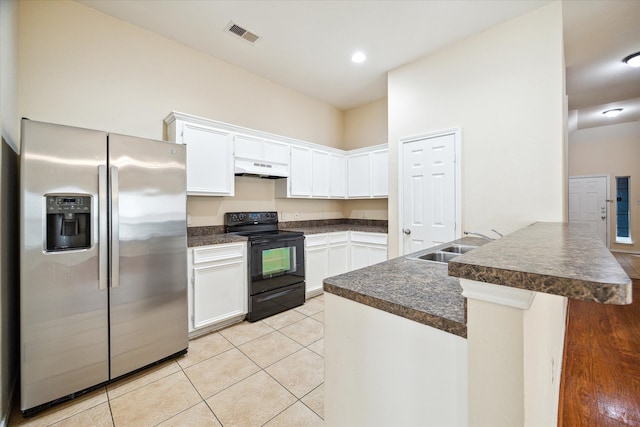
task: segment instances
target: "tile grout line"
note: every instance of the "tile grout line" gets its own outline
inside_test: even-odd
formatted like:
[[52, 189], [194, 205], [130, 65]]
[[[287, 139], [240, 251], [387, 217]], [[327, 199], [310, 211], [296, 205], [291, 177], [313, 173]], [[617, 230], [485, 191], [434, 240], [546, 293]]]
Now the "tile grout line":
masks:
[[[296, 400], [262, 425], [269, 422], [281, 414], [292, 406], [299, 402], [324, 421], [324, 418], [303, 402], [302, 399], [324, 384], [324, 377], [322, 382], [299, 398], [290, 390], [269, 373], [266, 369], [294, 354], [306, 349], [324, 359], [324, 356], [308, 348], [308, 347], [324, 338], [324, 332], [322, 337], [306, 345], [301, 344], [280, 330], [284, 328], [309, 318], [322, 324], [324, 329], [324, 323], [312, 317], [323, 311], [323, 309], [311, 314], [302, 313], [296, 310], [305, 317], [277, 328], [276, 328], [261, 320], [262, 323], [272, 329], [272, 331], [238, 345], [234, 344], [229, 339], [219, 332], [225, 328], [211, 333], [217, 333], [233, 347], [187, 367], [188, 368], [198, 365], [203, 362], [233, 349], [237, 350], [246, 357], [259, 368], [259, 370], [214, 393], [210, 398], [245, 380], [254, 376], [262, 371], [293, 396]], [[286, 356], [272, 363], [265, 367], [261, 366], [247, 354], [240, 349], [241, 346], [252, 342], [274, 332], [279, 333], [301, 346], [301, 348]], [[224, 427], [221, 421], [202, 395], [195, 386], [181, 365], [176, 361], [181, 370], [194, 388], [202, 400], [207, 406], [218, 422]], [[164, 422], [178, 415], [176, 414], [161, 422]], [[180, 412], [181, 413], [191, 409], [194, 405]], [[231, 325], [230, 328], [236, 325]]]

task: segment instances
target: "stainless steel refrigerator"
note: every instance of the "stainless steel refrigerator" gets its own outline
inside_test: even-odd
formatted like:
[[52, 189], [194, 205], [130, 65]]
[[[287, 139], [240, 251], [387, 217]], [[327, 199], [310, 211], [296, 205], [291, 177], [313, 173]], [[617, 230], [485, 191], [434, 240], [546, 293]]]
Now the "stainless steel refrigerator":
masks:
[[21, 139], [20, 310], [21, 410], [26, 414], [41, 409], [53, 401], [62, 400], [160, 360], [185, 351], [188, 345], [187, 299], [185, 146], [98, 131], [32, 121], [23, 119]]

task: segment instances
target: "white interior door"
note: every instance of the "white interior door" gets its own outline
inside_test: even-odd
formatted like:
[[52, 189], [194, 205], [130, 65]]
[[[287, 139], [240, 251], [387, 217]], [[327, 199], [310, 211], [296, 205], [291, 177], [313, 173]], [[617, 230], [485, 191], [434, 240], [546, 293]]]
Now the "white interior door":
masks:
[[455, 240], [456, 224], [456, 133], [450, 133], [408, 141], [402, 144], [402, 154], [403, 158], [401, 175], [402, 179], [402, 246], [405, 254], [453, 240]]
[[608, 238], [608, 180], [607, 176], [594, 176], [590, 177], [570, 177], [569, 182], [569, 221], [573, 223], [578, 223], [587, 224], [593, 232], [597, 232], [604, 243], [609, 247]]

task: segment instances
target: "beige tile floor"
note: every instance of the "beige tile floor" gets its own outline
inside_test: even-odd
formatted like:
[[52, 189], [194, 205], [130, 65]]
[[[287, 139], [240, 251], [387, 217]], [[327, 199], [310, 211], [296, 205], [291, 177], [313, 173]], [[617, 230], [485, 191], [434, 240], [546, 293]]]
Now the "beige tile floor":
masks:
[[8, 425], [53, 426], [239, 426], [245, 427], [256, 426], [322, 426], [324, 413], [324, 299], [322, 295], [309, 300], [302, 306], [254, 323], [244, 322], [190, 341], [188, 353], [96, 390], [76, 399], [58, 405], [30, 418], [24, 419], [16, 408]]

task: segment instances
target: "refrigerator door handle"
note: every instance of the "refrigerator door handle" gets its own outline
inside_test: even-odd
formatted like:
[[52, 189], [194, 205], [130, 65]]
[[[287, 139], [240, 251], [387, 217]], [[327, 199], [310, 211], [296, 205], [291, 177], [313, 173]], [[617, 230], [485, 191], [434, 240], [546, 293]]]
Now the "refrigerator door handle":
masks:
[[108, 244], [107, 195], [107, 172], [105, 164], [98, 167], [98, 219], [99, 239], [98, 243], [99, 251], [99, 283], [98, 289], [101, 290], [107, 289], [108, 281]]
[[110, 256], [111, 266], [111, 287], [115, 288], [119, 287], [119, 206], [119, 198], [118, 193], [119, 189], [118, 180], [118, 168], [113, 165], [110, 169], [110, 195], [111, 217], [111, 233], [110, 244], [111, 252]]

